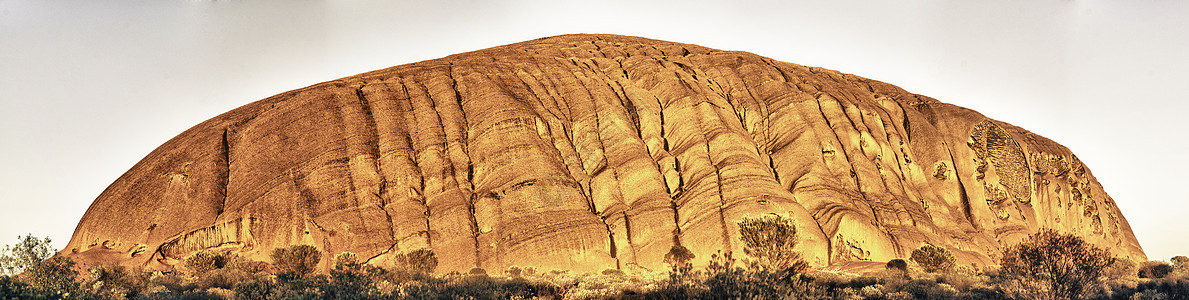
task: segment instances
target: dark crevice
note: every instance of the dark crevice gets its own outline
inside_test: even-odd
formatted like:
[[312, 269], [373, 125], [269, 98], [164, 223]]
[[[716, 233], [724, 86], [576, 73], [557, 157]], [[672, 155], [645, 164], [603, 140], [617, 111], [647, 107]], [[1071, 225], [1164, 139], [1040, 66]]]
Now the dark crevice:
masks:
[[611, 229], [611, 226], [607, 222], [605, 218], [600, 217], [600, 218], [606, 229], [608, 233], [609, 248], [609, 252], [610, 256], [616, 260], [616, 268], [621, 270], [622, 266], [617, 254], [617, 247], [615, 241], [614, 233]]
[[904, 140], [905, 138], [905, 143], [911, 143], [912, 139], [912, 130], [911, 125], [907, 111], [902, 103], [896, 102], [899, 107], [900, 107], [902, 115], [902, 125], [904, 129], [905, 133]]
[[954, 177], [958, 184], [959, 188], [960, 198], [962, 205], [962, 209], [965, 217], [976, 230], [981, 230], [980, 226], [974, 219], [970, 202], [956, 164], [955, 165], [952, 150], [948, 146], [943, 144], [951, 160], [950, 163], [954, 165], [953, 171]]
[[791, 83], [792, 81], [790, 77], [781, 69], [775, 64], [769, 60], [767, 59], [761, 59], [761, 61], [775, 69], [781, 76], [785, 83]]
[[[872, 214], [872, 216], [878, 224], [882, 224], [873, 206], [862, 189], [861, 181], [855, 169], [855, 166], [850, 162], [850, 158], [845, 147], [833, 126], [828, 117], [824, 112], [821, 101], [821, 94], [819, 94], [816, 100], [822, 117], [833, 134], [839, 146], [839, 150], [842, 154], [850, 170], [850, 174], [856, 186], [856, 191], [870, 210]], [[844, 110], [845, 108], [841, 107], [841, 103], [839, 103], [839, 108]], [[854, 126], [853, 121], [851, 121], [852, 127]], [[851, 119], [846, 116], [847, 121]], [[845, 115], [845, 111], [843, 111], [844, 117]]]
[[[624, 216], [624, 223], [626, 238], [628, 245], [627, 249], [631, 252], [632, 264], [637, 264], [636, 258], [635, 243], [633, 239], [632, 230], [630, 219], [627, 215], [626, 210], [620, 213]], [[617, 261], [619, 260], [617, 257]]]
[[217, 163], [217, 166], [221, 168], [222, 173], [216, 177], [216, 184], [221, 188], [222, 200], [216, 210], [216, 218], [221, 215], [222, 215], [226, 208], [228, 197], [228, 189], [230, 173], [230, 160], [228, 134], [229, 129], [225, 128], [222, 134], [221, 141], [221, 161]]
[[784, 185], [781, 181], [779, 173], [776, 169], [774, 162], [774, 160], [771, 155], [767, 155], [768, 161], [768, 166], [774, 177], [774, 180], [779, 184]]
[[732, 243], [729, 234], [729, 227], [726, 220], [725, 211], [727, 205], [724, 194], [722, 177], [720, 168], [718, 166], [713, 160], [710, 154], [712, 153], [709, 144], [710, 142], [707, 136], [706, 147], [707, 158], [711, 166], [714, 170], [719, 201], [718, 210], [721, 228], [722, 228], [723, 248], [724, 252], [730, 252]]
[[398, 245], [395, 241], [392, 245], [376, 254], [368, 258], [362, 262], [362, 265], [367, 265], [373, 260], [378, 257], [391, 252], [397, 248]]
[[621, 103], [623, 104], [625, 109], [628, 113], [628, 115], [631, 120], [638, 138], [643, 139], [642, 130], [639, 115], [637, 108], [634, 104], [630, 97], [628, 97], [626, 92], [621, 84], [616, 80], [616, 84], [619, 88], [620, 93], [622, 93]]
[[[412, 165], [417, 177], [416, 184], [417, 200], [424, 209], [422, 213], [424, 218], [424, 226], [421, 231], [416, 234], [423, 234], [428, 247], [432, 249], [433, 242], [429, 218], [431, 214], [424, 195], [425, 187], [425, 177], [418, 159], [420, 153], [413, 143], [414, 136], [415, 132], [411, 130], [410, 125], [416, 127], [415, 115], [412, 115], [412, 97], [409, 91], [409, 87], [403, 82], [399, 82], [401, 91], [405, 98], [397, 97], [396, 102], [402, 122], [405, 126], [405, 134], [401, 135], [406, 148], [413, 154], [408, 156], [409, 161]], [[411, 116], [415, 121], [410, 121]]]
[[[478, 238], [480, 232], [477, 220], [475, 204], [478, 195], [474, 193], [473, 172], [473, 168], [467, 147], [469, 140], [469, 123], [466, 118], [465, 110], [463, 108], [463, 100], [460, 92], [458, 88], [458, 82], [454, 74], [454, 65], [452, 62], [448, 64], [447, 76], [451, 82], [450, 88], [454, 93], [454, 97], [457, 102], [459, 111], [462, 117], [462, 127], [461, 147], [464, 154], [467, 158], [468, 171], [466, 169], [468, 190], [471, 194], [468, 202], [469, 218], [474, 249], [474, 265], [482, 268], [480, 256], [480, 244]], [[439, 115], [439, 122], [441, 122], [440, 113]]]

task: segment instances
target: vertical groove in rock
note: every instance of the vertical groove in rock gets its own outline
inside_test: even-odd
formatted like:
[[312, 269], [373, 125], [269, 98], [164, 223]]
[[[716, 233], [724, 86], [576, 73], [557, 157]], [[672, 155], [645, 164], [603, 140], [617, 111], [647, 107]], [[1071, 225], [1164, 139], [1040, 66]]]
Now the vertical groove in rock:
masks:
[[225, 210], [227, 205], [228, 191], [228, 187], [230, 175], [230, 160], [231, 156], [230, 151], [230, 147], [228, 139], [228, 128], [224, 128], [220, 140], [220, 147], [221, 153], [217, 154], [219, 159], [216, 162], [216, 168], [219, 170], [215, 176], [216, 184], [220, 188], [218, 196], [221, 196], [220, 204], [215, 213], [216, 217], [221, 216]]
[[958, 174], [956, 165], [954, 162], [953, 153], [947, 150], [951, 164], [955, 165], [954, 172], [954, 177], [957, 182], [959, 189], [960, 199], [962, 204], [962, 212], [965, 217], [970, 223], [974, 229], [981, 230], [983, 226], [978, 222], [977, 222], [972, 214], [972, 208], [964, 185], [961, 176]]
[[[464, 108], [464, 102], [458, 87], [458, 82], [455, 76], [454, 63], [448, 63], [445, 74], [450, 82], [448, 89], [453, 92], [452, 95], [448, 93], [435, 93], [444, 94], [448, 97], [452, 97], [454, 101], [445, 101], [434, 106], [436, 110], [443, 105], [447, 106], [444, 111], [453, 115], [446, 119], [456, 121], [461, 120], [461, 124], [448, 125], [443, 122], [447, 129], [445, 133], [448, 146], [449, 159], [454, 165], [453, 171], [460, 187], [468, 198], [468, 206], [471, 229], [475, 252], [475, 263], [476, 267], [482, 267], [482, 257], [480, 253], [479, 235], [480, 231], [475, 213], [476, 212], [475, 203], [477, 196], [474, 192], [472, 161], [466, 147], [470, 141], [469, 136], [470, 126]], [[466, 171], [465, 177], [459, 178], [458, 172], [460, 168]], [[438, 111], [440, 119], [443, 111]]]
[[[388, 182], [387, 177], [383, 169], [380, 146], [382, 140], [379, 133], [379, 126], [375, 116], [375, 109], [363, 90], [368, 84], [361, 83], [354, 89], [365, 130], [364, 134], [369, 137], [364, 145], [366, 150], [366, 160], [370, 160], [370, 164], [365, 161], [360, 167], [374, 173], [366, 175], [375, 176], [376, 187], [368, 191], [376, 202], [374, 206], [383, 213], [387, 222], [385, 228], [388, 232], [389, 244], [394, 245], [398, 242], [391, 214], [385, 208], [389, 201], [386, 189]], [[386, 252], [395, 246], [389, 246], [382, 253]]]

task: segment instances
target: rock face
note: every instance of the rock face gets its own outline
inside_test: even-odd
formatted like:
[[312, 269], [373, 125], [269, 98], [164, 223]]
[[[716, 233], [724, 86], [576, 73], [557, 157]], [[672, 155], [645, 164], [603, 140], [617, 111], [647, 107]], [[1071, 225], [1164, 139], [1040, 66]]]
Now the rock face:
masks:
[[744, 217], [775, 213], [795, 219], [801, 239], [798, 249], [814, 266], [903, 258], [924, 243], [948, 247], [962, 263], [994, 264], [1000, 249], [1044, 227], [1076, 234], [1119, 255], [1147, 259], [1125, 219], [1088, 169], [1066, 147], [1017, 127], [877, 81], [824, 69], [781, 62], [750, 54], [640, 38], [608, 35], [567, 35], [530, 41], [370, 72], [287, 92], [227, 112], [185, 131], [148, 155], [103, 192], [86, 212], [66, 249], [59, 254], [84, 260], [161, 269], [200, 249], [231, 250], [265, 262], [272, 248], [309, 243], [326, 253], [324, 260], [348, 250], [376, 265], [391, 264], [395, 254], [428, 247], [440, 258], [439, 273], [481, 267], [494, 271], [513, 266], [591, 271], [613, 268], [664, 270], [663, 257], [676, 242], [696, 253], [695, 264], [703, 263], [718, 250], [742, 253], [737, 223]]

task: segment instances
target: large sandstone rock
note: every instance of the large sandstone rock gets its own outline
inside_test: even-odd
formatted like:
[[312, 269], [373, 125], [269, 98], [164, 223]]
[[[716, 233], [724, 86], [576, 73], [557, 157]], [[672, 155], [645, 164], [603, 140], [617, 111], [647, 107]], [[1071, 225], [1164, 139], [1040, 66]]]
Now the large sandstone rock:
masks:
[[604, 35], [568, 35], [530, 41], [375, 71], [287, 92], [232, 110], [189, 129], [152, 152], [104, 191], [85, 214], [63, 254], [84, 260], [161, 269], [200, 249], [231, 250], [264, 261], [273, 248], [308, 243], [326, 252], [324, 259], [349, 250], [377, 265], [391, 264], [395, 254], [428, 247], [441, 259], [440, 271], [527, 266], [550, 269], [664, 268], [663, 257], [676, 242], [691, 249], [701, 264], [718, 250], [741, 253], [737, 222], [748, 216], [779, 214], [795, 219], [802, 241], [798, 248], [814, 266], [906, 257], [925, 242], [950, 248], [962, 263], [993, 264], [1001, 248], [1045, 227], [1074, 233], [1119, 255], [1146, 259], [1127, 222], [1088, 169], [1065, 147], [1017, 127], [877, 81], [829, 70], [776, 61], [747, 53], [631, 37]]

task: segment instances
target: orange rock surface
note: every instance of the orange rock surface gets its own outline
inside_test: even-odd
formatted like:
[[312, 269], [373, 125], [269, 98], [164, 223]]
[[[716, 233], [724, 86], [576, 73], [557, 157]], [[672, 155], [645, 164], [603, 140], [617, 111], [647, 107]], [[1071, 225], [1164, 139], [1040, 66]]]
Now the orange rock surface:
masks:
[[962, 263], [994, 264], [1001, 249], [1044, 227], [1075, 234], [1118, 255], [1147, 259], [1124, 217], [1087, 168], [1067, 148], [1015, 126], [878, 81], [824, 69], [781, 62], [747, 53], [632, 37], [605, 35], [565, 35], [513, 44], [370, 72], [286, 92], [236, 109], [194, 126], [153, 151], [105, 190], [87, 210], [63, 254], [83, 260], [162, 269], [199, 250], [232, 251], [266, 262], [271, 249], [305, 243], [325, 251], [323, 269], [334, 254], [350, 250], [374, 265], [391, 265], [396, 254], [428, 247], [440, 258], [439, 273], [477, 267], [500, 271], [512, 266], [588, 271], [641, 268], [664, 271], [663, 257], [676, 242], [691, 250], [702, 265], [718, 250], [742, 253], [737, 223], [745, 217], [776, 213], [794, 219], [802, 242], [796, 247], [813, 266], [904, 258], [924, 243], [948, 247]]

